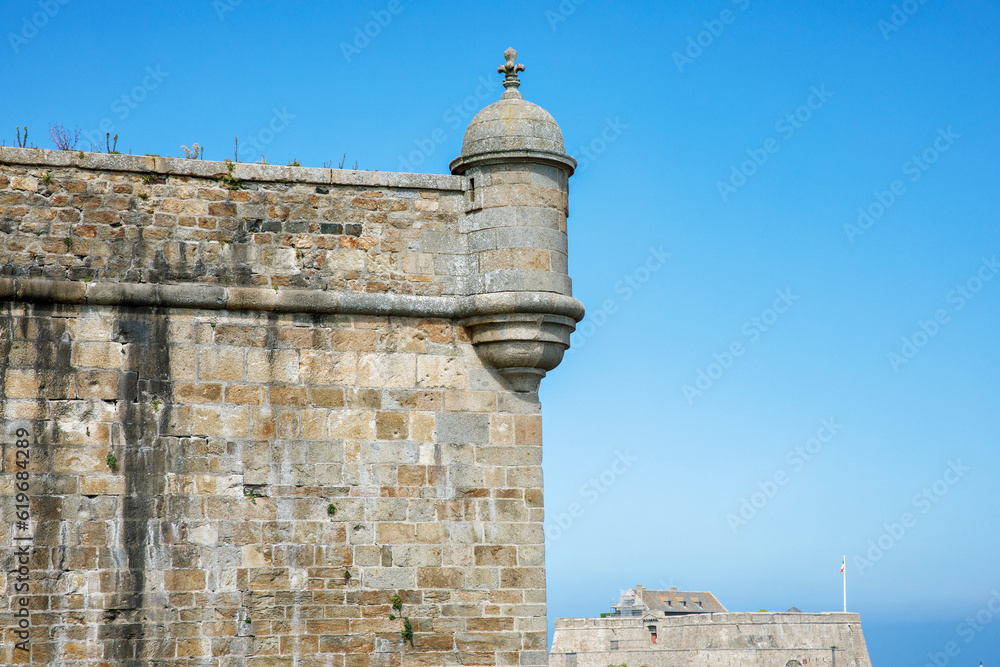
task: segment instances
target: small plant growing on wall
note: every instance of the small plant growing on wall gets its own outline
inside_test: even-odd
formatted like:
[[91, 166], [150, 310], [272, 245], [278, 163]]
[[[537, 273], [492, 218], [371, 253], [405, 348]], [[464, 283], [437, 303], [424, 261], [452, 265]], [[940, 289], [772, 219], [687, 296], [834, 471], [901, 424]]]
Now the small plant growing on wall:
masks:
[[109, 452], [106, 458], [106, 463], [113, 473], [117, 470], [117, 459], [114, 454]]
[[243, 620], [244, 626], [245, 631], [247, 632], [247, 636], [255, 640], [256, 636], [252, 631], [252, 619], [250, 615], [249, 609], [244, 609], [245, 616]]
[[331, 517], [330, 520], [333, 521], [333, 518], [337, 510], [336, 506], [334, 504], [330, 503], [327, 508], [327, 514]]
[[349, 570], [345, 569], [344, 573], [344, 577], [345, 583], [350, 581], [352, 577], [352, 576]]
[[404, 627], [401, 632], [401, 636], [404, 642], [408, 642], [413, 648], [413, 632], [412, 625], [408, 617], [403, 618], [404, 623]]
[[233, 162], [227, 159], [225, 162], [228, 174], [221, 177], [222, 182], [229, 190], [237, 190], [242, 186], [242, 181], [238, 178], [234, 176], [234, 168], [235, 166]]
[[[341, 160], [338, 165], [338, 169], [345, 169], [346, 153], [344, 153]], [[358, 168], [358, 164], [356, 160], [352, 169], [357, 170]]]
[[50, 124], [50, 137], [59, 150], [74, 150], [79, 140], [80, 132], [78, 125], [72, 133], [61, 124], [56, 124]]

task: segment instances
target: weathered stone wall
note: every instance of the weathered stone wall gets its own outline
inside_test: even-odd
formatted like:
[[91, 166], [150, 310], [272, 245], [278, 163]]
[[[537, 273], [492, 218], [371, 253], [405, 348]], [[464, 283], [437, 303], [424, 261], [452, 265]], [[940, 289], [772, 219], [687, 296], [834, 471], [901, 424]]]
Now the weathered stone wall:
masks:
[[463, 212], [465, 179], [453, 176], [391, 174], [239, 164], [232, 171], [243, 183], [233, 190], [222, 180], [230, 176], [224, 163], [162, 158], [0, 148], [0, 229], [5, 235], [0, 251], [0, 271], [2, 275], [133, 283], [190, 283], [423, 295], [464, 294], [462, 281], [469, 273], [458, 235], [458, 216]]
[[[653, 667], [835, 667], [871, 667], [858, 613], [710, 613], [644, 620], [640, 618], [565, 618], [556, 620], [550, 659], [552, 667], [604, 667], [623, 663]], [[650, 626], [654, 626], [657, 634], [656, 644], [652, 644]]]
[[[540, 409], [536, 393], [515, 388], [482, 358], [464, 322], [486, 315], [501, 330], [503, 318], [579, 320], [583, 309], [560, 294], [480, 294], [483, 283], [468, 249], [466, 178], [239, 165], [150, 158], [0, 148], [0, 411], [4, 421], [0, 494], [6, 529], [1, 537], [4, 596], [0, 615], [3, 664], [68, 665], [300, 666], [546, 664], [546, 649]], [[15, 648], [22, 600], [30, 610], [28, 653]], [[19, 485], [26, 476], [30, 519], [18, 527]], [[29, 592], [15, 594], [19, 567], [28, 572]], [[18, 560], [18, 547], [28, 542], [31, 557]]]

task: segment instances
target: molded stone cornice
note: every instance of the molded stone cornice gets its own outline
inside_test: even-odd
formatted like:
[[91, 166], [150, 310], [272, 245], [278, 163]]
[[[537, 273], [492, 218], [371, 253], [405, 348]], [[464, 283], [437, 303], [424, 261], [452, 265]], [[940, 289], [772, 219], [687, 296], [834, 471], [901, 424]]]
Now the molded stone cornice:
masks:
[[494, 315], [537, 314], [561, 316], [576, 322], [584, 318], [583, 304], [571, 297], [548, 292], [503, 292], [469, 296], [418, 296], [377, 293], [361, 293], [187, 284], [121, 283], [70, 281], [0, 277], [0, 299], [14, 301], [113, 306], [185, 308], [219, 310], [251, 310], [298, 313], [339, 314], [460, 319]]

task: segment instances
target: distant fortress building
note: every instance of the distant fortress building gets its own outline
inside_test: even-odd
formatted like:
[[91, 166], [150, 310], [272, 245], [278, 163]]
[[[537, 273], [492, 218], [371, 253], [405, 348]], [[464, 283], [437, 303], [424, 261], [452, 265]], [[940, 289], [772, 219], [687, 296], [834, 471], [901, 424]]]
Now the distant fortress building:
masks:
[[605, 667], [625, 664], [631, 667], [678, 667], [682, 666], [749, 667], [871, 667], [858, 613], [803, 613], [793, 608], [787, 612], [730, 613], [710, 592], [649, 590], [639, 585], [621, 594], [611, 613], [598, 618], [562, 618], [556, 620], [549, 664], [553, 667]]

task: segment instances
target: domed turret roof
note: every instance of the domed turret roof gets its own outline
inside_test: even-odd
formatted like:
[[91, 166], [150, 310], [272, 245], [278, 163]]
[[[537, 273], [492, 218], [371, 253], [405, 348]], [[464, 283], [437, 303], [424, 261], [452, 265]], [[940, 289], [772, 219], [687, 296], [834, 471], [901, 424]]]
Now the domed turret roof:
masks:
[[524, 65], [515, 63], [517, 52], [510, 47], [504, 54], [506, 63], [498, 68], [498, 72], [505, 74], [504, 85], [506, 89], [499, 100], [482, 109], [471, 121], [464, 136], [461, 156], [452, 162], [452, 171], [457, 173], [478, 160], [489, 159], [489, 154], [530, 153], [567, 166], [572, 170], [575, 166], [575, 160], [566, 155], [562, 132], [553, 117], [539, 106], [523, 99], [518, 89], [520, 83], [518, 72], [524, 71]]
[[553, 117], [546, 111], [537, 105], [522, 99], [518, 92], [517, 97], [502, 99], [482, 109], [472, 120], [465, 134], [462, 147], [462, 155], [466, 156], [487, 152], [515, 150], [535, 150], [565, 154], [562, 132]]

